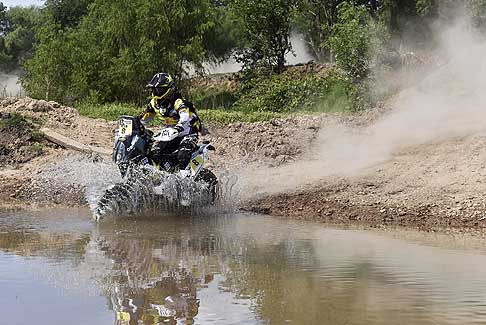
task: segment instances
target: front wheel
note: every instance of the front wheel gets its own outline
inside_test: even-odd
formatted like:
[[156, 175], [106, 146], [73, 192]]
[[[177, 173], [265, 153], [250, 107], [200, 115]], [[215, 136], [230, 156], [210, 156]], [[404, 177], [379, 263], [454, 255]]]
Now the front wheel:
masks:
[[218, 191], [218, 180], [214, 173], [207, 169], [203, 168], [202, 168], [199, 173], [195, 179], [196, 182], [199, 182], [207, 184], [209, 191], [210, 196], [211, 204], [216, 200]]

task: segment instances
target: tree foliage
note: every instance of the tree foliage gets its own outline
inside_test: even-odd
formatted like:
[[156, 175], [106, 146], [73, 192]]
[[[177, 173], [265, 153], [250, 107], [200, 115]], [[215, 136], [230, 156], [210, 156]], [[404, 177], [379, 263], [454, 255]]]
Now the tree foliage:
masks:
[[204, 35], [203, 41], [209, 61], [217, 63], [223, 62], [230, 58], [235, 48], [237, 48], [241, 37], [241, 30], [233, 22], [234, 17], [230, 12], [227, 4], [213, 0], [212, 13], [213, 24]]
[[17, 69], [21, 63], [32, 56], [35, 42], [35, 30], [40, 24], [42, 20], [42, 15], [40, 9], [36, 7], [13, 7], [8, 10], [0, 1], [0, 67], [5, 71]]
[[89, 5], [95, 0], [45, 0], [45, 7], [56, 23], [57, 23], [62, 27], [73, 27], [77, 26], [82, 17], [87, 14]]
[[62, 30], [59, 24], [51, 19], [43, 24], [38, 31], [37, 35], [38, 39], [38, 44], [35, 50], [35, 54], [33, 58], [26, 62], [24, 66], [26, 73], [22, 78], [22, 84], [29, 92], [33, 97], [54, 100], [62, 99], [66, 90], [66, 86], [70, 84], [69, 72], [72, 68], [72, 64], [70, 60], [70, 50], [67, 33]]
[[338, 1], [298, 0], [298, 13], [295, 19], [295, 23], [298, 29], [304, 36], [309, 48], [318, 61], [322, 62], [329, 58], [329, 61], [332, 61], [332, 56], [326, 44], [326, 42], [332, 34], [332, 29], [335, 23], [337, 16], [337, 5], [343, 1]]
[[338, 19], [338, 9], [339, 5], [346, 1], [353, 5], [360, 6], [365, 6], [373, 17], [378, 14], [380, 7], [380, 2], [377, 0], [356, 0], [352, 1], [348, 0], [297, 0], [297, 11], [295, 16], [294, 23], [298, 31], [303, 34], [309, 48], [317, 60], [321, 62], [326, 61], [332, 62], [334, 58], [328, 43], [329, 38], [333, 35], [333, 28]]
[[231, 6], [236, 18], [236, 22], [240, 27], [242, 31], [243, 43], [237, 51], [236, 57], [238, 61], [243, 63], [245, 67], [250, 67], [263, 66], [273, 70], [276, 67], [277, 72], [282, 72], [286, 61], [284, 56], [291, 51], [290, 34], [290, 26], [292, 10], [295, 3], [291, 0], [231, 0]]
[[[89, 99], [99, 101], [138, 101], [144, 97], [143, 87], [154, 73], [160, 71], [168, 71], [180, 78], [186, 72], [188, 62], [197, 68], [209, 56], [203, 40], [208, 32], [212, 31], [214, 24], [210, 2], [206, 0], [186, 0], [182, 1], [160, 0], [147, 1], [141, 0], [129, 0], [111, 1], [95, 0], [75, 28], [65, 28], [62, 21], [53, 18], [38, 32], [39, 43], [35, 56], [25, 67], [27, 75], [23, 80], [24, 87], [35, 97], [45, 97], [47, 93], [53, 99], [64, 101], [67, 96], [73, 99]], [[43, 71], [47, 71], [51, 76], [45, 78]], [[51, 56], [52, 51], [64, 53]], [[52, 91], [53, 82], [56, 90]], [[63, 50], [58, 48], [62, 44]], [[58, 81], [51, 80], [57, 77]]]
[[[88, 100], [96, 102], [138, 102], [145, 97], [144, 86], [155, 72], [168, 71], [180, 79], [192, 72], [202, 71], [203, 62], [221, 62], [233, 54], [247, 68], [265, 67], [264, 71], [281, 72], [285, 70], [286, 56], [292, 49], [290, 42], [291, 29], [301, 32], [317, 60], [335, 62], [355, 85], [366, 80], [375, 55], [375, 41], [381, 37], [388, 52], [396, 56], [386, 64], [399, 66], [402, 44], [409, 45], [408, 51], [421, 46], [429, 46], [432, 32], [429, 23], [432, 18], [449, 19], [458, 13], [450, 8], [465, 7], [471, 10], [475, 25], [485, 28], [486, 24], [486, 0], [150, 0], [46, 0], [44, 7], [10, 8], [0, 5], [0, 66], [5, 70], [24, 66], [23, 86], [31, 96], [61, 101], [72, 100]], [[298, 87], [282, 87], [285, 82], [293, 83], [287, 79], [283, 80], [274, 90], [283, 94], [279, 89], [293, 89], [298, 92]], [[275, 76], [271, 73], [263, 76], [270, 80]], [[294, 98], [293, 94], [285, 92], [285, 98]], [[244, 76], [255, 76], [252, 70]]]
[[371, 54], [370, 51], [370, 30], [371, 18], [367, 10], [364, 6], [356, 6], [348, 2], [343, 2], [338, 9], [337, 23], [333, 27], [333, 35], [329, 40], [329, 45], [335, 54], [337, 63], [354, 81], [358, 81], [367, 76]]

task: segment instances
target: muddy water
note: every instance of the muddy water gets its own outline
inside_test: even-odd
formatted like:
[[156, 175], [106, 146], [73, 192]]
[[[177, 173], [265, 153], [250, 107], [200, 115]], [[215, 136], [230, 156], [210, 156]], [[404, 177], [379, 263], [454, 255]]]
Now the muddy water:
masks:
[[85, 209], [41, 212], [0, 212], [0, 324], [199, 324], [469, 324], [486, 322], [486, 252], [479, 241], [474, 248], [467, 248], [467, 240], [416, 233], [392, 233], [334, 229], [315, 224], [294, 222], [254, 215], [229, 215], [213, 217], [184, 218], [178, 217], [108, 220], [100, 224], [93, 223]]

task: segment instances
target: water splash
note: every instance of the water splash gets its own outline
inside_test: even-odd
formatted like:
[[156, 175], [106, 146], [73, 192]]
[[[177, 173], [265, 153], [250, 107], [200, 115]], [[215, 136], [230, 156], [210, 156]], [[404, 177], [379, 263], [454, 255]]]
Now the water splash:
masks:
[[189, 215], [199, 215], [212, 214], [233, 211], [239, 194], [235, 189], [236, 177], [226, 172], [221, 173], [218, 178], [218, 185], [212, 194], [206, 183], [194, 181], [190, 178], [182, 178], [176, 175], [155, 170], [150, 167], [140, 168], [133, 171], [131, 177], [127, 180], [122, 179], [117, 166], [110, 161], [106, 161], [97, 155], [75, 154], [51, 164], [41, 171], [35, 178], [34, 183], [29, 189], [33, 198], [42, 198], [60, 203], [69, 201], [74, 198], [87, 203], [95, 218], [101, 218], [108, 215], [136, 215], [148, 212], [157, 215], [164, 213], [174, 213]]
[[109, 215], [117, 216], [124, 215], [132, 215], [141, 213], [152, 212], [156, 215], [162, 213], [175, 213], [189, 215], [202, 215], [225, 211], [234, 207], [232, 202], [235, 179], [224, 175], [214, 188], [206, 183], [189, 178], [156, 170], [149, 166], [133, 169], [130, 173], [130, 177], [109, 187], [91, 206], [95, 218], [99, 220]]
[[75, 154], [56, 161], [50, 164], [44, 168], [32, 179], [32, 183], [25, 190], [25, 196], [40, 201], [64, 203], [76, 203], [71, 201], [76, 199], [80, 203], [86, 200], [89, 204], [91, 198], [96, 196], [96, 193], [103, 191], [109, 185], [120, 181], [121, 179], [115, 165], [109, 161], [105, 161], [99, 155]]

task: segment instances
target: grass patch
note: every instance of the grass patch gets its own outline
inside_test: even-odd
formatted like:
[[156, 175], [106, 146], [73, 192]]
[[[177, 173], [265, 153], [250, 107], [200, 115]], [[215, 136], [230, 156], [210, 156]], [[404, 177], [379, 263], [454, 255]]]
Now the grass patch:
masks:
[[24, 149], [26, 153], [38, 157], [36, 156], [40, 156], [43, 152], [43, 147], [42, 145], [38, 143], [34, 143], [34, 144], [26, 146], [23, 147], [23, 151]]
[[[281, 117], [283, 114], [271, 112], [242, 112], [230, 110], [216, 109], [199, 109], [198, 113], [203, 123], [210, 123], [227, 124], [237, 122], [253, 122], [269, 120], [273, 118]], [[96, 105], [90, 104], [79, 104], [76, 107], [80, 115], [86, 116], [92, 118], [98, 118], [108, 120], [117, 120], [120, 115], [138, 115], [143, 109], [130, 104], [100, 104]]]
[[[321, 107], [330, 107], [330, 105], [323, 104], [323, 106], [312, 109], [303, 110], [295, 112], [246, 112], [233, 110], [217, 109], [198, 109], [198, 114], [201, 119], [203, 124], [208, 123], [214, 123], [224, 125], [237, 122], [247, 122], [251, 123], [255, 122], [266, 121], [277, 118], [282, 118], [293, 115], [307, 115], [318, 114], [324, 112], [335, 112], [332, 110], [322, 110]], [[95, 106], [83, 105], [77, 108], [80, 114], [91, 118], [98, 118], [108, 120], [117, 120], [120, 115], [138, 115], [142, 110], [130, 104], [105, 104]], [[152, 125], [157, 125], [157, 120], [153, 120]], [[335, 99], [328, 99], [329, 101], [333, 101]], [[340, 100], [338, 96], [336, 100]]]
[[142, 112], [142, 108], [131, 104], [113, 103], [109, 104], [96, 104], [80, 103], [75, 106], [78, 111], [80, 115], [85, 116], [91, 118], [98, 118], [108, 120], [116, 120], [122, 115], [138, 115]]
[[249, 113], [238, 111], [229, 110], [209, 109], [204, 110], [198, 110], [199, 115], [203, 123], [208, 123], [226, 124], [238, 122], [254, 122], [272, 120], [270, 119], [283, 117], [285, 114], [270, 112], [249, 112]]
[[30, 130], [34, 128], [34, 127], [33, 123], [32, 123], [23, 116], [21, 114], [15, 113], [10, 113], [4, 115], [0, 117], [0, 127], [1, 129], [5, 129]]

